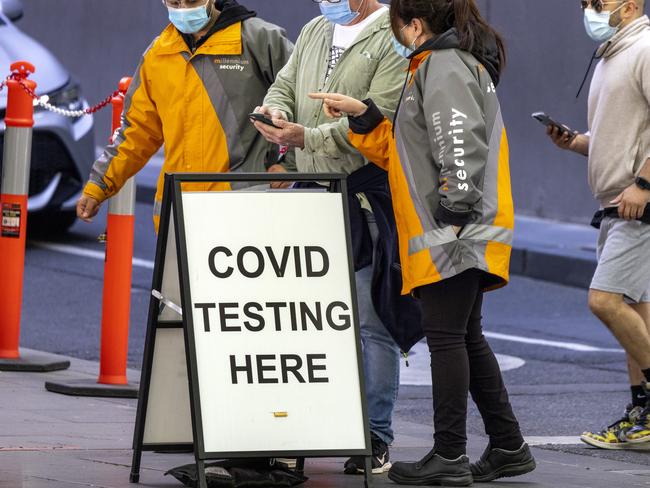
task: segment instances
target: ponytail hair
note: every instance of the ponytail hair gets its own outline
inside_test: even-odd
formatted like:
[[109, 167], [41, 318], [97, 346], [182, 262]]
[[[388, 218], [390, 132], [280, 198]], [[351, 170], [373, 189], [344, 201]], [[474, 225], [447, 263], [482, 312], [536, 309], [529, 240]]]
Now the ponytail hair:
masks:
[[494, 41], [498, 50], [499, 68], [500, 74], [506, 64], [506, 54], [504, 42], [500, 34], [488, 24], [481, 14], [475, 0], [392, 0], [390, 8], [391, 25], [395, 35], [399, 40], [400, 23], [407, 23], [417, 18], [423, 21], [435, 36], [440, 35], [452, 28], [456, 28], [459, 38], [460, 48], [471, 53], [480, 55], [486, 52]]
[[499, 33], [486, 22], [482, 16], [476, 4], [475, 0], [451, 0], [453, 7], [453, 24], [458, 33], [461, 49], [471, 52], [484, 52], [487, 48], [486, 44], [491, 36], [496, 42], [500, 64], [504, 66], [506, 61], [505, 46], [503, 40]]

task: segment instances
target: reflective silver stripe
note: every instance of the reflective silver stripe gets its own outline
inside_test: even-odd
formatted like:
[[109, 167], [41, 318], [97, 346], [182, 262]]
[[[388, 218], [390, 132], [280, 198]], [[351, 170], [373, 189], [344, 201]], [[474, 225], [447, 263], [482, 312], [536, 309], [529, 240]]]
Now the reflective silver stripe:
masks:
[[156, 200], [154, 201], [153, 210], [153, 215], [157, 217], [158, 217], [161, 215], [162, 207], [162, 201], [158, 200]]
[[119, 148], [125, 141], [125, 131], [133, 126], [125, 115], [130, 111], [134, 93], [141, 87], [142, 81], [141, 72], [144, 61], [144, 56], [136, 70], [134, 77], [125, 96], [123, 110], [121, 117], [121, 125], [115, 133], [115, 137], [112, 143], [105, 147], [104, 151], [96, 161], [91, 169], [90, 180], [104, 191], [108, 188], [104, 180], [105, 175], [114, 159], [118, 154]]
[[456, 274], [457, 274], [456, 267], [456, 263], [452, 260], [451, 256], [447, 251], [448, 248], [453, 248], [454, 244], [448, 242], [447, 244], [439, 246], [430, 247], [428, 251], [432, 262], [435, 266], [438, 272], [443, 278], [447, 278]]
[[468, 224], [463, 229], [459, 236], [457, 237], [451, 226], [433, 230], [414, 238], [409, 241], [409, 255], [412, 255], [423, 250], [444, 245], [459, 240], [491, 241], [498, 242], [508, 245], [512, 245], [514, 234], [513, 230], [502, 227], [478, 224]]
[[2, 183], [1, 190], [2, 194], [19, 195], [28, 195], [30, 166], [31, 162], [32, 136], [33, 132], [31, 127], [6, 127], [5, 136], [2, 172]]
[[488, 225], [476, 224], [470, 224], [465, 226], [460, 234], [459, 238], [465, 240], [490, 241], [502, 243], [508, 245], [512, 245], [514, 234], [513, 230], [507, 228]]
[[409, 244], [409, 255], [412, 255], [423, 250], [453, 242], [457, 240], [458, 238], [452, 228], [453, 227], [445, 227], [441, 229], [435, 229], [425, 233], [423, 235], [410, 239]]
[[483, 188], [482, 209], [483, 221], [493, 223], [498, 213], [498, 204], [499, 190], [498, 186], [499, 168], [499, 161], [501, 153], [501, 142], [504, 126], [500, 108], [499, 108], [493, 124], [493, 129], [490, 138], [488, 155], [485, 170]]
[[135, 178], [131, 177], [118, 193], [109, 200], [109, 214], [116, 215], [127, 215], [131, 216], [135, 214], [136, 188]]

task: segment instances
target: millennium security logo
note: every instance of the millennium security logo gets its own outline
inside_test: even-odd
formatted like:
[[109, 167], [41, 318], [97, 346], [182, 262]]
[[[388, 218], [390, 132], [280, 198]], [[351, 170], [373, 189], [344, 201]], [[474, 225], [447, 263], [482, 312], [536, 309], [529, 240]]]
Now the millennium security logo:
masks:
[[213, 61], [215, 65], [217, 65], [219, 70], [224, 70], [242, 72], [250, 65], [250, 60], [243, 58], [230, 56], [228, 57], [216, 57]]
[[465, 162], [464, 158], [466, 153], [465, 140], [465, 126], [468, 116], [462, 112], [452, 107], [449, 119], [449, 126], [446, 132], [443, 128], [441, 113], [436, 111], [432, 116], [435, 138], [439, 150], [438, 157], [438, 161], [442, 168], [447, 168], [445, 158], [451, 146], [454, 167], [456, 171], [455, 176], [458, 180], [457, 185], [459, 191], [469, 192], [469, 184], [467, 183], [468, 175], [465, 169]]

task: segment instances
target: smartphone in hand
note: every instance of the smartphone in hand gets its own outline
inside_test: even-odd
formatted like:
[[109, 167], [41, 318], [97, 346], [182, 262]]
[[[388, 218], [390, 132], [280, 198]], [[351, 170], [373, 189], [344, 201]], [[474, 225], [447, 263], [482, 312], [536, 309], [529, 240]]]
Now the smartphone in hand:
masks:
[[254, 112], [249, 114], [248, 115], [251, 120], [257, 121], [276, 128], [281, 128], [277, 126], [276, 126], [270, 118], [261, 113]]
[[554, 120], [544, 112], [534, 112], [531, 116], [538, 121], [547, 127], [550, 126], [559, 130], [560, 134], [566, 133], [572, 136], [576, 135], [574, 131], [562, 124]]

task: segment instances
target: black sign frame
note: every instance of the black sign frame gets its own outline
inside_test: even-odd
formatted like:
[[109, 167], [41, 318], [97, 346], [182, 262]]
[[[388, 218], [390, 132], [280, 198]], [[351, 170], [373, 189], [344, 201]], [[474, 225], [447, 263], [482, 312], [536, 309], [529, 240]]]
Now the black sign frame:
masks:
[[[161, 309], [160, 301], [152, 296], [150, 300], [147, 329], [133, 442], [133, 456], [130, 477], [131, 483], [139, 483], [142, 452], [148, 451], [193, 453], [199, 477], [199, 488], [207, 488], [205, 476], [205, 462], [209, 460], [270, 457], [268, 458], [298, 458], [298, 471], [302, 470], [305, 458], [361, 456], [365, 458], [364, 487], [372, 487], [371, 474], [371, 445], [366, 397], [355, 281], [346, 178], [344, 174], [270, 173], [226, 173], [188, 174], [165, 174], [164, 190], [152, 283], [152, 290], [161, 290], [162, 286], [170, 223], [173, 213], [176, 249], [183, 315], [182, 322], [162, 322], [158, 320]], [[327, 192], [341, 194], [345, 226], [355, 337], [357, 344], [357, 361], [365, 445], [365, 449], [349, 450], [333, 450], [230, 452], [206, 452], [204, 445], [199, 384], [194, 337], [188, 266], [181, 185], [185, 183], [223, 183], [264, 184], [278, 181], [297, 182], [319, 182]], [[187, 367], [193, 443], [145, 444], [144, 438], [157, 330], [165, 328], [183, 329]], [[284, 193], [297, 190], [273, 190]]]

